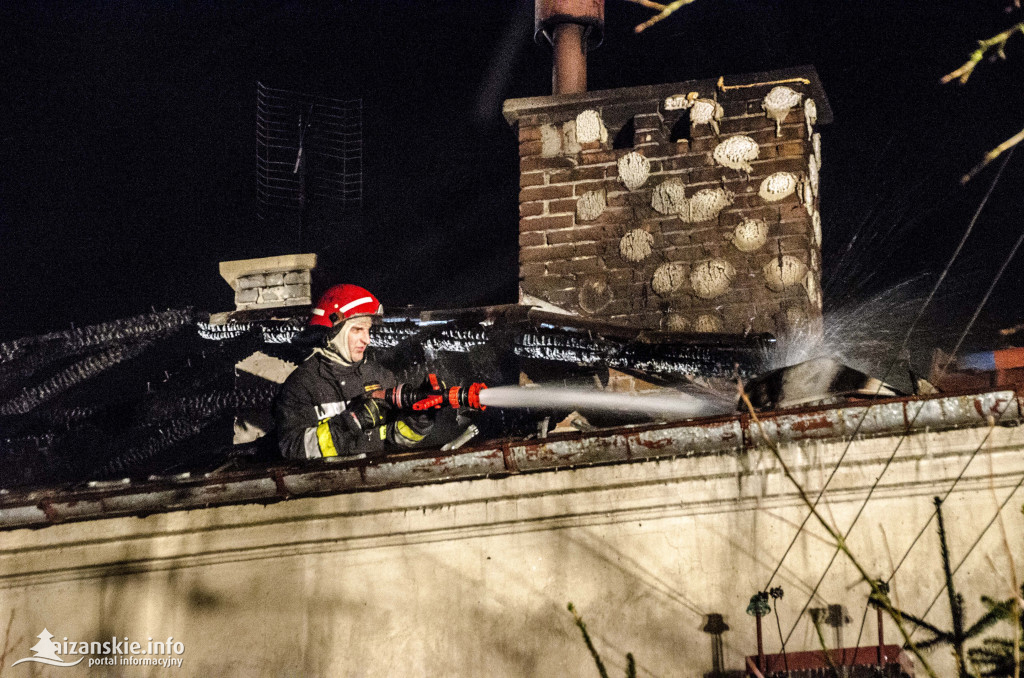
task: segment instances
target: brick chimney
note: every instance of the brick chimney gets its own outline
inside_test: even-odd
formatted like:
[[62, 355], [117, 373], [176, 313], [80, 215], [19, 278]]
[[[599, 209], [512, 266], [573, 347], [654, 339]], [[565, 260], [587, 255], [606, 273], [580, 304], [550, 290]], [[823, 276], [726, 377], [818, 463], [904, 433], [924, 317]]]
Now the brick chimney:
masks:
[[821, 221], [818, 209], [818, 170], [821, 164], [818, 125], [831, 122], [831, 113], [814, 68], [810, 66], [727, 78], [505, 101], [504, 114], [518, 132], [520, 155], [520, 287], [525, 302], [552, 304], [572, 313], [663, 330], [709, 332], [780, 331], [798, 325], [821, 326]]

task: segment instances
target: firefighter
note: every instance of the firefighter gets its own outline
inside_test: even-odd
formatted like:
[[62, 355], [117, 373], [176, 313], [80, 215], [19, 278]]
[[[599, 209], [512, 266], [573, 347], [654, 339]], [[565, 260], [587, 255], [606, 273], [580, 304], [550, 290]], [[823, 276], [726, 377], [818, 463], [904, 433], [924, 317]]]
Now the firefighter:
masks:
[[280, 451], [285, 457], [300, 459], [327, 457], [358, 458], [383, 455], [388, 447], [410, 447], [422, 441], [433, 426], [433, 414], [404, 415], [389, 403], [370, 394], [396, 386], [396, 380], [392, 372], [363, 357], [370, 340], [370, 326], [383, 315], [382, 305], [372, 293], [356, 285], [343, 284], [328, 288], [314, 308], [310, 325], [327, 328], [326, 340], [287, 378], [274, 404]]

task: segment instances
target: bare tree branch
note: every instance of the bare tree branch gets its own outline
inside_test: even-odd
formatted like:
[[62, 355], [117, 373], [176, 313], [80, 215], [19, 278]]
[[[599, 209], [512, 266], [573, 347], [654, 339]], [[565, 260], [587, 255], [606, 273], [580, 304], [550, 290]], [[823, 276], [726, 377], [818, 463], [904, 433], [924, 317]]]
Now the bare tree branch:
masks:
[[[1016, 33], [1024, 34], [1024, 22], [1020, 22], [1006, 30], [990, 38], [978, 41], [978, 46], [969, 56], [967, 61], [960, 67], [941, 78], [940, 82], [944, 85], [957, 79], [960, 85], [966, 84], [976, 66], [991, 53], [1001, 59], [1006, 59], [1005, 49], [1006, 45], [1012, 36]], [[1024, 140], [1024, 129], [989, 151], [980, 162], [961, 178], [961, 183], [965, 184], [989, 164], [1003, 153]]]
[[1015, 146], [1022, 141], [1024, 141], [1024, 128], [1021, 131], [998, 145], [987, 153], [985, 155], [980, 163], [979, 163], [960, 179], [961, 183], [965, 184], [969, 181], [984, 168], [1002, 154]]
[[650, 0], [626, 0], [628, 1], [660, 12], [665, 10], [666, 6], [662, 4], [654, 2]]
[[959, 79], [960, 84], [965, 84], [968, 80], [974, 69], [990, 51], [994, 51], [999, 58], [1005, 59], [1005, 45], [1015, 32], [1024, 33], [1024, 21], [991, 38], [979, 41], [977, 49], [969, 55], [968, 61], [959, 68], [943, 77], [940, 81], [944, 84], [948, 83], [955, 79]]
[[658, 14], [647, 21], [635, 27], [634, 32], [639, 33], [668, 17], [678, 9], [695, 1], [693, 0], [675, 0], [664, 6], [647, 0], [629, 0], [653, 9], [661, 8]]

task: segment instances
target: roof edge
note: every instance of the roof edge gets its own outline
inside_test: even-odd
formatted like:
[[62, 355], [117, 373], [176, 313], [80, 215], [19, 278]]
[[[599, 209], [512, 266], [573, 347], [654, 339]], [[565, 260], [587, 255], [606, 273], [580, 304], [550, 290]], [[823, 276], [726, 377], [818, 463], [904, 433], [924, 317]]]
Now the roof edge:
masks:
[[[680, 423], [635, 426], [564, 435], [537, 441], [489, 444], [445, 454], [436, 450], [411, 452], [379, 461], [322, 461], [192, 477], [186, 474], [133, 483], [126, 479], [93, 483], [87, 488], [1, 492], [0, 497], [0, 531], [46, 527], [58, 523], [187, 510], [234, 504], [264, 504], [295, 498], [366, 491], [594, 465], [744, 452], [758, 447], [760, 438], [753, 435], [750, 414], [737, 414]], [[816, 407], [761, 414], [759, 431], [773, 443], [841, 440], [848, 436], [874, 437], [1003, 424], [1020, 424], [1024, 407], [1017, 392], [1007, 390], [965, 395], [897, 398], [855, 405]]]

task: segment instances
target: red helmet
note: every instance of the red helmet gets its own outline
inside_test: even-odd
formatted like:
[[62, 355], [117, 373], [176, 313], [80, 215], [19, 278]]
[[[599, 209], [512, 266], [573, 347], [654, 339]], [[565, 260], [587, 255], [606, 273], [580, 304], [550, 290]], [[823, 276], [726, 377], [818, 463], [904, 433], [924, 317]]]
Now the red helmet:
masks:
[[361, 316], [374, 316], [383, 315], [383, 308], [378, 299], [366, 289], [355, 285], [347, 284], [339, 284], [331, 287], [322, 295], [317, 304], [313, 307], [310, 325], [317, 325], [329, 328], [351, 318]]

